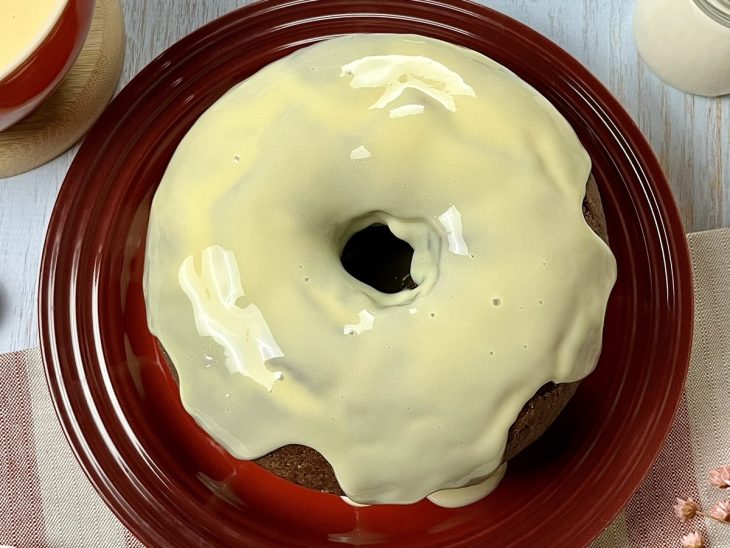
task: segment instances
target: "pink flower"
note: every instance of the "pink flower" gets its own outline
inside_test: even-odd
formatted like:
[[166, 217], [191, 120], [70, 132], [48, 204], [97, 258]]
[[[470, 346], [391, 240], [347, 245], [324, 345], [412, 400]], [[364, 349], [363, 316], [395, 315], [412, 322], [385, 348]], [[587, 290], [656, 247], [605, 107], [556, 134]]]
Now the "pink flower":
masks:
[[683, 548], [704, 548], [704, 543], [701, 534], [696, 531], [681, 537], [681, 543]]
[[709, 480], [710, 484], [719, 488], [724, 489], [730, 487], [730, 466], [722, 466], [709, 471]]
[[679, 519], [683, 522], [687, 521], [695, 517], [695, 515], [699, 512], [700, 508], [696, 502], [691, 497], [686, 500], [677, 497], [677, 503], [673, 506], [675, 513]]
[[710, 512], [710, 516], [719, 521], [726, 522], [730, 523], [730, 501], [722, 501], [717, 503], [711, 508]]

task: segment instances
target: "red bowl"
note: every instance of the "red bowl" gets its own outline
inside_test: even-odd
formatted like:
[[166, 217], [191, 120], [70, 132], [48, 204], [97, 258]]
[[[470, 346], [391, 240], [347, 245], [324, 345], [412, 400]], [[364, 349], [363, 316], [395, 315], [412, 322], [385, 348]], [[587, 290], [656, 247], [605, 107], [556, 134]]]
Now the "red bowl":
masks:
[[[40, 280], [39, 311], [42, 348], [50, 390], [65, 432], [86, 473], [113, 511], [145, 544], [192, 546], [313, 546], [335, 542], [424, 546], [576, 546], [588, 543], [613, 519], [637, 487], [656, 456], [672, 422], [688, 366], [693, 314], [689, 255], [680, 218], [660, 166], [641, 133], [610, 93], [574, 59], [536, 32], [492, 10], [460, 0], [395, 0], [377, 3], [366, 0], [272, 1], [258, 3], [231, 13], [183, 39], [150, 64], [120, 94], [97, 123], [82, 146], [63, 184], [48, 232]], [[567, 117], [592, 157], [595, 177], [603, 197], [611, 244], [618, 263], [618, 280], [609, 303], [601, 361], [555, 424], [540, 440], [512, 462], [501, 486], [483, 501], [461, 509], [443, 509], [426, 502], [413, 505], [351, 508], [334, 496], [309, 491], [279, 479], [249, 463], [233, 459], [202, 431], [182, 409], [177, 388], [146, 326], [142, 281], [145, 239], [151, 198], [174, 150], [195, 120], [230, 87], [274, 60], [298, 48], [334, 35], [357, 32], [417, 33], [457, 43], [491, 56], [536, 87]]]
[[13, 69], [4, 77], [0, 76], [0, 131], [4, 130], [28, 115], [40, 105], [46, 97], [52, 93], [72, 66], [78, 55], [88, 33], [94, 8], [95, 0], [68, 0], [58, 19], [36, 47]]

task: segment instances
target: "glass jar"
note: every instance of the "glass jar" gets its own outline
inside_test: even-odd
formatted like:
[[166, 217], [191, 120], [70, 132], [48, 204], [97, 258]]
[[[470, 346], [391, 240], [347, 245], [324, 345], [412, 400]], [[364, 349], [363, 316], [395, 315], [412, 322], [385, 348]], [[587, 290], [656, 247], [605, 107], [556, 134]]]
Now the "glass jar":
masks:
[[708, 96], [718, 96], [730, 93], [730, 0], [637, 0], [634, 18], [634, 34], [638, 50], [647, 65], [664, 81], [674, 87], [690, 93]]

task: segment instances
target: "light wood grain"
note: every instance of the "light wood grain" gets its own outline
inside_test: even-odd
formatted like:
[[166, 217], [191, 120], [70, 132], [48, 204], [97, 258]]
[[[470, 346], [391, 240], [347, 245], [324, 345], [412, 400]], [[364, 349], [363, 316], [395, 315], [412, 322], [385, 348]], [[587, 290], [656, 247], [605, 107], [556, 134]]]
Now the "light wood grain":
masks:
[[0, 179], [24, 173], [48, 162], [67, 150], [84, 135], [109, 102], [116, 88], [122, 68], [125, 46], [123, 19], [119, 0], [98, 0], [87, 38], [73, 66], [60, 85], [44, 102], [38, 109], [18, 123], [0, 133]]
[[[634, 0], [484, 0], [485, 4], [524, 22], [560, 45], [586, 65], [619, 99], [643, 131], [664, 166], [681, 210], [688, 232], [730, 225], [730, 98], [710, 99], [689, 96], [668, 87], [651, 74], [640, 60], [633, 41], [631, 22]], [[0, 181], [0, 353], [37, 344], [35, 296], [39, 261], [45, 229], [60, 184], [76, 148], [52, 162], [28, 174]], [[122, 0], [127, 32], [127, 53], [121, 80], [122, 85], [172, 43], [204, 23], [246, 3], [232, 0]]]

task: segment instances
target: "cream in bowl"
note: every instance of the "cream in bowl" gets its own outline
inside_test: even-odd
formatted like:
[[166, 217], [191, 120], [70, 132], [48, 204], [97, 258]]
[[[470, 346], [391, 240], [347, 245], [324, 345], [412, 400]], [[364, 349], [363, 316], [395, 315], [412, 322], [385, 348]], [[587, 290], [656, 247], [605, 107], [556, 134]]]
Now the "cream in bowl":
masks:
[[3, 17], [0, 17], [0, 80], [4, 79], [28, 59], [47, 36], [56, 24], [66, 4], [66, 0], [1, 0]]
[[88, 32], [94, 5], [94, 0], [0, 0], [0, 100], [0, 132], [34, 111], [57, 86], [73, 64]]

